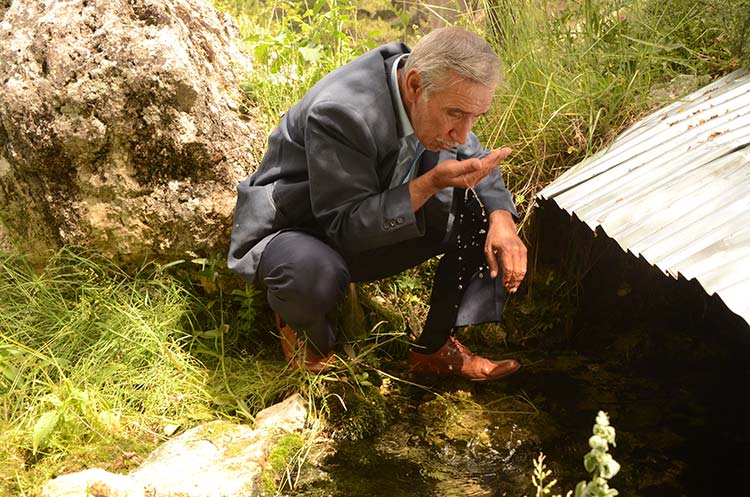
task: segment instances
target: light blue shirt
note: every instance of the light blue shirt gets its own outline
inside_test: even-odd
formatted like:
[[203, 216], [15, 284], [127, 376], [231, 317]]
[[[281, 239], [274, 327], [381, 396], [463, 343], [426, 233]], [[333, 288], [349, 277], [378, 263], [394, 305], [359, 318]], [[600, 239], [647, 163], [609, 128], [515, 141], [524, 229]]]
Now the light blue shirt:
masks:
[[409, 55], [405, 54], [398, 57], [393, 64], [391, 74], [391, 95], [394, 102], [396, 102], [397, 118], [401, 126], [402, 134], [399, 140], [399, 154], [396, 167], [389, 187], [394, 187], [406, 183], [415, 177], [418, 168], [416, 166], [419, 158], [425, 149], [419, 141], [415, 133], [412, 125], [405, 110], [400, 94], [398, 82], [398, 66], [401, 60]]

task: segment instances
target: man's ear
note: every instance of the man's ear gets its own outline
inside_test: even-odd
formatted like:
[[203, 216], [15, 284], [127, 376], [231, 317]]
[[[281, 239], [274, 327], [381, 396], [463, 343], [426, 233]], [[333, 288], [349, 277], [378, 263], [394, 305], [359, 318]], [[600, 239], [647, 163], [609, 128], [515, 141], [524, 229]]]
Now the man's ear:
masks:
[[407, 100], [410, 102], [415, 102], [424, 91], [424, 86], [420, 74], [416, 68], [411, 68], [405, 77], [405, 87]]

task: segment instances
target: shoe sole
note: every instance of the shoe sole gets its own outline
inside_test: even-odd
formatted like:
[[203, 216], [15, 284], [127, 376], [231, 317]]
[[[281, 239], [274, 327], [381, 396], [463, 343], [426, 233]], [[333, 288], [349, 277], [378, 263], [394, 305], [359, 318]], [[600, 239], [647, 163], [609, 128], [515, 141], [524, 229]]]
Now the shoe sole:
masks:
[[501, 375], [489, 378], [471, 378], [457, 374], [445, 374], [423, 373], [409, 373], [408, 377], [415, 383], [421, 384], [427, 386], [433, 385], [443, 378], [459, 378], [468, 380], [473, 382], [480, 383], [488, 382], [506, 378], [521, 369], [520, 363], [519, 366], [511, 371], [508, 372]]

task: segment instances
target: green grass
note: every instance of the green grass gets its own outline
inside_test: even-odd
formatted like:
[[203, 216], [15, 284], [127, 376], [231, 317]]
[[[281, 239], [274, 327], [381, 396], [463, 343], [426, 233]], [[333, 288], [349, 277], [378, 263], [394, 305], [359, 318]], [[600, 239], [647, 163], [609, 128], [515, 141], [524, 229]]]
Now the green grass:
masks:
[[[211, 417], [210, 396], [205, 387], [209, 372], [186, 350], [191, 336], [185, 331], [190, 315], [190, 297], [179, 283], [163, 274], [129, 276], [111, 264], [64, 250], [50, 260], [41, 271], [35, 271], [23, 257], [0, 254], [0, 367], [0, 402], [3, 406], [0, 421], [5, 428], [0, 436], [0, 460], [24, 462], [14, 468], [0, 467], [2, 473], [34, 466], [44, 459], [59, 460], [72, 448], [90, 445], [118, 445], [123, 438], [156, 442], [167, 424], [183, 425]], [[25, 478], [21, 471], [11, 481]]]
[[[97, 466], [115, 472], [131, 469], [169, 435], [169, 425], [186, 429], [208, 419], [225, 418], [252, 423], [256, 413], [296, 392], [306, 398], [315, 419], [327, 419], [331, 404], [347, 402], [345, 392], [356, 393], [367, 357], [379, 343], [367, 345], [359, 356], [340, 360], [341, 368], [329, 374], [317, 376], [287, 369], [265, 311], [259, 309], [258, 293], [247, 287], [228, 291], [224, 286], [232, 287], [214, 267], [215, 261], [176, 262], [162, 267], [152, 264], [127, 273], [113, 262], [79, 250], [63, 249], [41, 267], [33, 267], [26, 257], [0, 252], [0, 491], [2, 495], [34, 495], [42, 484], [55, 475]], [[282, 481], [288, 486], [292, 475]]]
[[[66, 249], [49, 259], [43, 268], [34, 268], [25, 257], [0, 252], [0, 456], [0, 495], [32, 494], [51, 475], [94, 466], [116, 470], [127, 469], [129, 461], [138, 461], [166, 438], [169, 424], [185, 429], [204, 420], [220, 417], [249, 421], [259, 410], [276, 402], [292, 391], [314, 389], [301, 373], [287, 374], [281, 358], [266, 352], [263, 341], [249, 330], [267, 335], [254, 321], [253, 292], [239, 291], [227, 299], [218, 290], [211, 298], [186, 278], [181, 281], [171, 275], [178, 267], [147, 266], [130, 274], [94, 255]], [[207, 272], [197, 267], [190, 273], [200, 282]]]
[[[716, 16], [710, 4], [675, 0], [666, 3], [648, 0], [587, 0], [576, 2], [521, 1], [516, 0], [484, 0], [483, 9], [489, 20], [478, 26], [494, 44], [505, 65], [506, 84], [498, 93], [492, 112], [482, 123], [478, 133], [490, 147], [511, 146], [514, 152], [504, 172], [509, 187], [515, 194], [522, 211], [528, 216], [530, 201], [538, 191], [566, 170], [611, 141], [618, 132], [661, 102], [651, 97], [652, 89], [679, 74], [721, 74], [736, 67], [747, 54], [738, 47], [743, 44], [734, 40], [735, 48], [717, 46], [716, 33], [726, 20]], [[734, 9], [735, 14], [750, 20], [750, 14]], [[735, 22], [735, 30], [749, 30]], [[734, 36], [732, 31], [725, 31], [727, 39]]]

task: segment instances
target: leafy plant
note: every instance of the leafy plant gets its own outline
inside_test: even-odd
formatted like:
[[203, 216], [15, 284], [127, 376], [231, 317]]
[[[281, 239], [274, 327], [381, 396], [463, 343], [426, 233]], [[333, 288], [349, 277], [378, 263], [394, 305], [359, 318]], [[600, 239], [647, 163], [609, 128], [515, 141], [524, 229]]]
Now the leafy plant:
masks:
[[366, 35], [360, 35], [356, 27], [357, 4], [351, 0], [285, 0], [264, 4], [255, 4], [248, 2], [219, 2], [220, 7], [230, 11], [238, 18], [244, 43], [255, 63], [249, 78], [242, 86], [248, 101], [248, 111], [264, 119], [269, 130], [275, 126], [279, 118], [319, 79], [332, 70], [375, 47], [376, 43]]
[[[532, 483], [536, 489], [535, 497], [542, 497], [551, 493], [557, 483], [557, 479], [552, 479], [548, 481], [548, 478], [552, 475], [552, 471], [547, 468], [544, 462], [545, 460], [545, 455], [541, 452], [534, 462], [534, 469], [532, 475]], [[567, 492], [569, 497], [571, 492]]]
[[589, 441], [591, 451], [584, 457], [584, 465], [587, 471], [593, 474], [590, 482], [582, 481], [576, 486], [575, 497], [615, 497], [619, 492], [615, 489], [609, 487], [608, 480], [615, 476], [620, 470], [620, 466], [608, 452], [609, 444], [615, 445], [615, 429], [610, 425], [608, 415], [604, 412], [599, 410], [593, 430], [593, 434]]
[[[584, 480], [578, 483], [574, 491], [567, 491], [566, 497], [573, 495], [577, 497], [614, 497], [619, 494], [618, 490], [609, 487], [608, 480], [615, 476], [620, 470], [620, 466], [609, 453], [609, 444], [615, 445], [615, 429], [610, 425], [608, 415], [604, 412], [599, 410], [593, 429], [593, 434], [589, 440], [590, 451], [584, 458], [584, 466], [588, 472], [593, 474], [590, 483]], [[540, 453], [534, 464], [534, 469], [532, 475], [532, 483], [536, 489], [536, 497], [540, 497], [551, 494], [557, 482], [557, 479], [548, 480], [553, 473], [546, 467], [544, 454]], [[562, 497], [559, 493], [552, 497]]]

